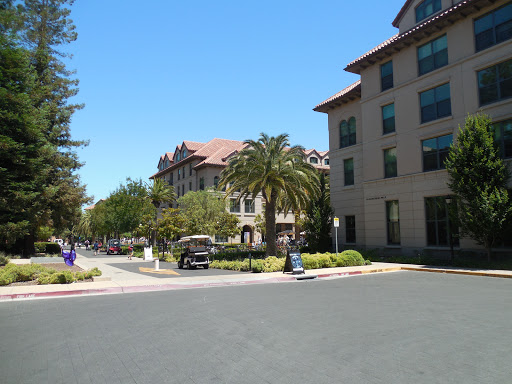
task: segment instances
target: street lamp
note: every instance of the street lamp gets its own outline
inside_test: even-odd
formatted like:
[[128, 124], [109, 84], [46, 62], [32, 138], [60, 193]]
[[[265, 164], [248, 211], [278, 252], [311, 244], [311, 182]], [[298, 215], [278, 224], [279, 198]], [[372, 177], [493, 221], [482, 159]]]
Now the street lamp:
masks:
[[446, 196], [445, 199], [447, 211], [447, 227], [449, 240], [450, 250], [450, 260], [452, 266], [454, 262], [454, 261], [453, 238], [451, 228], [450, 215], [452, 200], [451, 196]]

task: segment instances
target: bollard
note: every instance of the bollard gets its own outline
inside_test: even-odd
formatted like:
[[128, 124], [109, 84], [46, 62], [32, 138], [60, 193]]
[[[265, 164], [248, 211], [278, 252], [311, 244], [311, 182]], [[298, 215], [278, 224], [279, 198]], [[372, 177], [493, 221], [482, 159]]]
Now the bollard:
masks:
[[249, 271], [252, 271], [252, 260], [251, 253], [249, 253]]
[[154, 260], [155, 265], [154, 269], [155, 271], [159, 271], [159, 260], [158, 258]]

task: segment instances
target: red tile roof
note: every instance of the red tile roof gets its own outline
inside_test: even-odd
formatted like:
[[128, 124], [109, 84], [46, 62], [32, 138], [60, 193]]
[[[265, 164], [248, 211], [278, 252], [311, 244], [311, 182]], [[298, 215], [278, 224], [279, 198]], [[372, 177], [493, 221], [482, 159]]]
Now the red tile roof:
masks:
[[[397, 34], [388, 39], [364, 54], [348, 64], [345, 69], [347, 72], [359, 73], [359, 64], [368, 59], [382, 53], [385, 49], [392, 48], [401, 43], [427, 32], [430, 27], [437, 25], [444, 21], [451, 22], [447, 19], [454, 15], [457, 15], [463, 12], [463, 10], [468, 10], [468, 14], [462, 14], [462, 18], [471, 13], [479, 11], [478, 3], [489, 4], [484, 0], [464, 0], [439, 13], [401, 34]], [[403, 6], [407, 8], [408, 4], [407, 3]], [[471, 9], [472, 5], [475, 9]]]
[[[350, 85], [313, 108], [314, 111], [327, 112], [328, 109], [338, 106], [345, 102], [349, 101], [349, 98], [360, 98], [361, 88], [361, 80], [357, 80], [356, 82]], [[345, 98], [347, 100], [342, 100]]]

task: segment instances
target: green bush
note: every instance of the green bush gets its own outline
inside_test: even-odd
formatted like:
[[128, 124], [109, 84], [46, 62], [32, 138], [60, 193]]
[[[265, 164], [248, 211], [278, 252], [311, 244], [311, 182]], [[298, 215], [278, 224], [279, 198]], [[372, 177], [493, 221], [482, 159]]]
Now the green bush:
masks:
[[315, 255], [311, 255], [311, 254], [306, 253], [301, 255], [304, 269], [315, 269], [319, 268], [319, 265], [317, 257]]
[[82, 272], [75, 272], [74, 276], [75, 276], [76, 281], [83, 281], [85, 278], [85, 274]]
[[251, 267], [253, 273], [259, 273], [263, 272], [263, 267], [264, 269], [263, 262], [263, 261], [259, 259], [255, 260], [252, 260]]
[[86, 279], [90, 279], [95, 276], [101, 276], [102, 274], [102, 272], [96, 267], [92, 269], [85, 272], [85, 277]]
[[67, 284], [72, 282], [75, 281], [73, 274], [69, 271], [62, 271], [52, 275], [50, 280], [50, 284]]
[[0, 266], [4, 266], [9, 263], [10, 260], [11, 259], [2, 252], [0, 252]]
[[37, 253], [45, 253], [46, 251], [46, 242], [35, 242], [34, 244], [36, 254]]

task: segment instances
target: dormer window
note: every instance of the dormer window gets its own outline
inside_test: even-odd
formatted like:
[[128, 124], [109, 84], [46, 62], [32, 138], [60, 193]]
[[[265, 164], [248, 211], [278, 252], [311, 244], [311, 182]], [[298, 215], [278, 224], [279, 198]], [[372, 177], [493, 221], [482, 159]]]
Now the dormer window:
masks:
[[177, 152], [176, 158], [176, 162], [179, 162], [180, 160], [180, 152]]
[[310, 163], [313, 164], [318, 164], [318, 158], [316, 157], [311, 157], [310, 159]]
[[416, 9], [416, 21], [417, 23], [425, 19], [435, 13], [441, 10], [441, 0], [424, 0]]
[[329, 159], [327, 158], [328, 159], [324, 159], [324, 165], [327, 165], [325, 166], [329, 165]]
[[185, 148], [182, 152], [182, 157], [184, 160], [187, 156], [187, 151]]

